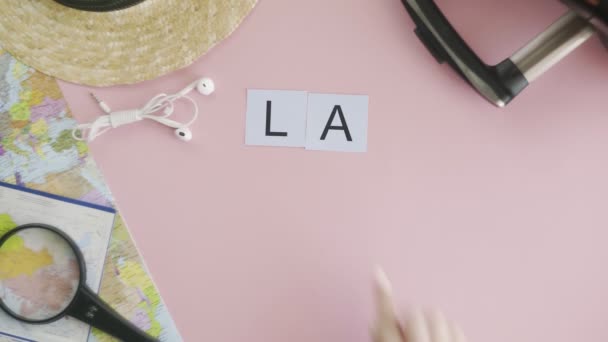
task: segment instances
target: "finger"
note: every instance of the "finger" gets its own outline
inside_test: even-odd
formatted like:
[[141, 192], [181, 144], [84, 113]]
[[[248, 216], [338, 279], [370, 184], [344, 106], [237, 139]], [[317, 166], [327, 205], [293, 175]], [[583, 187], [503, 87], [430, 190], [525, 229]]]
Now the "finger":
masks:
[[374, 340], [377, 342], [403, 342], [401, 334], [400, 328], [396, 319], [395, 310], [392, 298], [392, 291], [390, 283], [384, 272], [379, 268], [376, 273], [375, 285], [376, 315], [376, 324], [374, 328]]
[[425, 315], [419, 310], [415, 310], [410, 317], [406, 322], [404, 327], [406, 339], [407, 342], [433, 342], [429, 333], [429, 327]]
[[438, 311], [434, 311], [428, 315], [429, 334], [432, 342], [454, 342], [453, 338], [452, 340], [451, 328], [446, 318], [442, 312]]
[[390, 322], [394, 323], [396, 315], [392, 295], [392, 287], [390, 282], [388, 278], [382, 269], [377, 269], [375, 279], [376, 312], [378, 320], [384, 322]]
[[450, 328], [451, 338], [452, 338], [451, 342], [466, 342], [466, 337], [462, 329], [456, 323], [452, 322], [450, 324]]

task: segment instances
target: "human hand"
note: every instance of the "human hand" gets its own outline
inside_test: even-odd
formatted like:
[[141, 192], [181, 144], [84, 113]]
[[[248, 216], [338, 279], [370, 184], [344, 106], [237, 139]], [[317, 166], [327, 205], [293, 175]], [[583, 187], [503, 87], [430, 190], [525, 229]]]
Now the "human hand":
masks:
[[466, 338], [460, 328], [450, 321], [441, 312], [425, 313], [418, 311], [413, 311], [405, 321], [401, 322], [397, 316], [393, 303], [391, 286], [389, 280], [383, 272], [379, 271], [376, 276], [375, 295], [376, 299], [377, 315], [376, 324], [372, 332], [374, 342], [466, 342]]

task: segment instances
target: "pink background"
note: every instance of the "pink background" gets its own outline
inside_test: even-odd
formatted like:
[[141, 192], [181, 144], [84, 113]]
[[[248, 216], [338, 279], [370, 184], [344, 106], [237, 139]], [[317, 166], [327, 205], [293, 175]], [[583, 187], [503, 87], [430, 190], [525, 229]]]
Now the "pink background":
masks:
[[[369, 341], [368, 329], [372, 318], [371, 277], [375, 264], [382, 265], [394, 282], [400, 306], [438, 306], [463, 325], [471, 342], [608, 341], [608, 294], [608, 115], [604, 102], [608, 92], [608, 57], [597, 37], [532, 85], [505, 110], [495, 109], [479, 97], [446, 66], [437, 65], [412, 32], [413, 26], [399, 0], [261, 0], [257, 8], [232, 37], [187, 69], [142, 84], [95, 90], [116, 109], [140, 106], [157, 92], [176, 91], [203, 74], [215, 78], [218, 92], [211, 98], [193, 94], [204, 112], [193, 128], [195, 139], [187, 145], [174, 138], [170, 129], [148, 122], [110, 132], [92, 144], [92, 152], [109, 183], [122, 212], [186, 341], [258, 342], [275, 341], [304, 342]], [[246, 88], [290, 89], [370, 95], [369, 150], [366, 154], [311, 152], [299, 149], [244, 147]], [[475, 49], [491, 63], [500, 61], [558, 17], [565, 9], [558, 1], [443, 0], [438, 2]], [[61, 83], [75, 116], [81, 121], [94, 119], [100, 112], [88, 95], [88, 87]]]

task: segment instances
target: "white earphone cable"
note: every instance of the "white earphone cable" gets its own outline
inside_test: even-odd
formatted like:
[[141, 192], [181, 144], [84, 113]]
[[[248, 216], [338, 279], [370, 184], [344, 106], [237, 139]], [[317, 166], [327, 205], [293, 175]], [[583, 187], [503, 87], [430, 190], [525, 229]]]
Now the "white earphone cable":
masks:
[[[153, 120], [162, 124], [173, 128], [188, 127], [198, 118], [199, 111], [196, 102], [191, 98], [185, 95], [186, 88], [178, 93], [169, 95], [162, 93], [157, 95], [147, 102], [145, 106], [140, 109], [135, 109], [112, 112], [108, 106], [103, 102], [98, 100], [100, 106], [107, 114], [101, 116], [91, 123], [81, 124], [76, 127], [72, 132], [73, 138], [80, 141], [92, 141], [112, 128], [117, 127], [146, 119]], [[184, 124], [174, 121], [168, 118], [174, 113], [174, 102], [181, 98], [186, 99], [193, 105], [193, 112], [192, 119]], [[154, 114], [160, 110], [164, 110], [162, 115]]]

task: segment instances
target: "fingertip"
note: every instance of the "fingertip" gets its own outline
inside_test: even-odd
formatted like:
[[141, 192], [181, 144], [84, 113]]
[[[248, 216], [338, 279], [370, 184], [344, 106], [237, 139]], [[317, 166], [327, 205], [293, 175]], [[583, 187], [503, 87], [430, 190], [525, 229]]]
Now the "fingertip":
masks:
[[380, 320], [395, 320], [395, 312], [392, 295], [392, 287], [390, 282], [388, 278], [384, 272], [381, 268], [377, 268], [375, 274], [375, 285], [376, 299], [377, 314]]
[[381, 268], [378, 267], [375, 272], [375, 290], [376, 312], [376, 321], [373, 329], [374, 341], [379, 342], [403, 342], [399, 325], [396, 318], [396, 314], [392, 297], [392, 287], [388, 278]]
[[406, 317], [404, 326], [406, 341], [423, 342], [431, 342], [427, 320], [423, 311], [419, 309], [415, 309], [409, 312], [407, 319]]
[[375, 281], [377, 288], [381, 290], [381, 292], [388, 294], [392, 294], [392, 287], [391, 283], [383, 269], [381, 267], [377, 266], [375, 272]]
[[432, 310], [427, 316], [428, 318], [429, 332], [431, 336], [431, 340], [434, 342], [451, 342], [451, 328], [445, 316], [442, 311], [436, 310]]
[[452, 342], [466, 342], [467, 340], [463, 330], [462, 329], [458, 324], [454, 322], [450, 322], [450, 327], [452, 339]]

